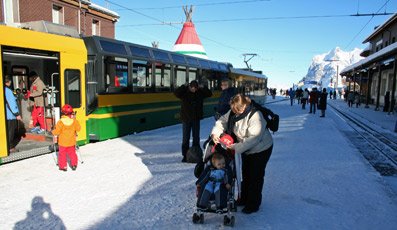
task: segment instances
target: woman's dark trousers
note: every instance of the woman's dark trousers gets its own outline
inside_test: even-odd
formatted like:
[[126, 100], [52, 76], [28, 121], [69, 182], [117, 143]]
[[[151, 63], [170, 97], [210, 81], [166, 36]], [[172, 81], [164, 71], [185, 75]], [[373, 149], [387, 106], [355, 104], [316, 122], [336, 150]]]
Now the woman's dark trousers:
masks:
[[241, 199], [241, 203], [246, 205], [244, 207], [254, 210], [258, 210], [262, 200], [262, 191], [264, 182], [265, 170], [268, 161], [271, 155], [273, 146], [264, 151], [257, 153], [248, 155], [242, 154], [242, 175], [243, 179], [242, 184]]

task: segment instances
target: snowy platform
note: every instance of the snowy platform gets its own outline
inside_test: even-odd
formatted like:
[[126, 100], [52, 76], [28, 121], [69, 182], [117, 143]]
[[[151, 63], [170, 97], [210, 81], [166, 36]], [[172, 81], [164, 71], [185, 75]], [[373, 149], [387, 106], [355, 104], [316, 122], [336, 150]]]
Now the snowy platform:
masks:
[[[80, 149], [85, 162], [79, 165], [76, 171], [61, 172], [57, 169], [51, 155], [45, 155], [0, 166], [0, 208], [2, 215], [0, 222], [1, 229], [53, 229], [57, 227], [64, 227], [68, 229], [224, 229], [222, 216], [211, 214], [205, 215], [205, 222], [202, 226], [193, 224], [191, 218], [195, 208], [195, 178], [193, 174], [194, 164], [180, 163], [181, 125], [168, 127], [84, 146]], [[268, 104], [270, 108], [281, 116], [280, 130], [274, 134], [274, 149], [267, 168], [261, 208], [256, 214], [246, 215], [240, 212], [240, 207], [236, 215], [235, 229], [397, 229], [397, 199], [396, 192], [390, 184], [372, 167], [343, 133], [348, 128], [329, 107], [324, 118], [320, 118], [318, 113], [314, 115], [296, 105], [290, 106], [288, 101]], [[206, 139], [214, 122], [212, 117], [201, 122], [201, 141]], [[372, 114], [372, 110], [354, 111], [370, 118], [378, 116], [380, 112]], [[393, 122], [395, 115], [385, 127]], [[339, 105], [344, 106], [343, 102], [336, 101]]]

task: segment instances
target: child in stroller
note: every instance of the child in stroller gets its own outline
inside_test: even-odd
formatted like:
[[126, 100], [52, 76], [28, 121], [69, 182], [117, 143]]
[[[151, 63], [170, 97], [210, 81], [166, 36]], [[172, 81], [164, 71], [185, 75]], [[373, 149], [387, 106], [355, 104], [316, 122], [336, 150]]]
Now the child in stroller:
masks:
[[220, 140], [220, 144], [214, 144], [210, 139], [205, 148], [204, 163], [202, 163], [201, 168], [205, 167], [194, 174], [199, 177], [196, 183], [197, 189], [197, 211], [193, 216], [193, 223], [204, 223], [204, 217], [203, 212], [211, 212], [221, 214], [228, 213], [224, 217], [224, 225], [234, 226], [234, 217], [230, 212], [235, 210], [234, 197], [234, 184], [235, 180], [234, 175], [235, 175], [234, 168], [234, 157], [230, 150], [226, 147], [234, 142], [230, 135], [225, 134]]

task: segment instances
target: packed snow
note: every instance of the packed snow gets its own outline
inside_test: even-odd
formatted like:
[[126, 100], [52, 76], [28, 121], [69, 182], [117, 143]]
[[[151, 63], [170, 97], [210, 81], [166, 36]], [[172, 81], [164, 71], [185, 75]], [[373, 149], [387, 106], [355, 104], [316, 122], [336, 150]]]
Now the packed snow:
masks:
[[[195, 210], [195, 178], [193, 174], [194, 164], [181, 163], [181, 124], [167, 127], [83, 146], [80, 148], [84, 163], [79, 165], [75, 172], [70, 169], [66, 172], [59, 171], [50, 155], [45, 155], [0, 166], [1, 215], [0, 222], [0, 229], [177, 229], [229, 229], [223, 225], [223, 217], [216, 214], [205, 214], [204, 224], [198, 225], [192, 223], [192, 215]], [[368, 163], [340, 130], [349, 129], [329, 107], [324, 118], [320, 118], [318, 114], [308, 114], [308, 110], [302, 110], [298, 105], [290, 106], [288, 100], [269, 104], [269, 108], [280, 115], [280, 130], [274, 134], [274, 149], [266, 170], [262, 205], [257, 213], [249, 215], [243, 214], [240, 207], [235, 214], [236, 220], [234, 229], [395, 229], [397, 225], [397, 200], [396, 191]], [[214, 123], [214, 118], [208, 118], [201, 121], [201, 138], [202, 142], [206, 139]]]

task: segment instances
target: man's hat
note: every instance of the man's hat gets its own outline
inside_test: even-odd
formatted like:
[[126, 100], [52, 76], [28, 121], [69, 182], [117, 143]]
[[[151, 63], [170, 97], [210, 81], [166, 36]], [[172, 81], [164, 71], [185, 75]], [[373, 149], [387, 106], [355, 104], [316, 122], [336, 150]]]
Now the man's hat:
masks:
[[190, 87], [193, 87], [198, 88], [198, 82], [196, 80], [192, 80], [190, 83]]

